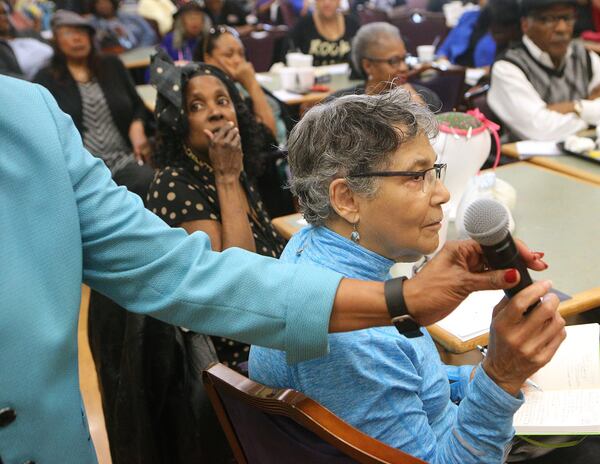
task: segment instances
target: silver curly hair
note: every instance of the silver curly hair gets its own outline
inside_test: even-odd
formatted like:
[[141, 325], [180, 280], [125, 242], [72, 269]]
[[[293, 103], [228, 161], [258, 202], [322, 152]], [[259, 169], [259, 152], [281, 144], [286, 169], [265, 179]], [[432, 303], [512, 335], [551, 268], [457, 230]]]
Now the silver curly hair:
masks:
[[374, 170], [386, 169], [390, 162], [391, 155], [403, 144], [424, 133], [430, 139], [437, 134], [437, 122], [432, 112], [425, 106], [413, 100], [409, 92], [400, 88], [394, 88], [388, 92], [377, 95], [349, 95], [315, 106], [309, 110], [291, 132], [288, 142], [288, 153], [291, 176], [289, 184], [292, 193], [298, 197], [301, 210], [307, 222], [318, 227], [335, 213], [330, 203], [329, 184], [336, 178], [345, 177], [351, 190], [368, 198], [375, 197], [380, 182], [374, 178], [348, 178], [347, 175]]

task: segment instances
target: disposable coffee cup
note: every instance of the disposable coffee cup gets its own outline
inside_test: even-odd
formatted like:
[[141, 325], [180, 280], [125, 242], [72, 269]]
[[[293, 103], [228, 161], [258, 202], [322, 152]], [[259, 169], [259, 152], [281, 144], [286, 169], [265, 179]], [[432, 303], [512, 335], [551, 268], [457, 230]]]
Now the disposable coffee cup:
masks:
[[311, 67], [313, 63], [313, 57], [314, 56], [296, 52], [286, 54], [286, 63], [288, 67], [293, 68], [302, 68]]
[[421, 45], [417, 47], [417, 55], [419, 59], [419, 62], [424, 63], [433, 62], [435, 55], [435, 45]]
[[315, 72], [314, 68], [310, 67], [304, 67], [300, 68], [296, 68], [295, 70], [297, 74], [296, 84], [297, 86], [297, 91], [302, 93], [309, 92], [313, 86], [315, 81]]
[[281, 87], [284, 90], [291, 91], [293, 92], [297, 90], [297, 82], [298, 76], [295, 68], [280, 68], [279, 72]]

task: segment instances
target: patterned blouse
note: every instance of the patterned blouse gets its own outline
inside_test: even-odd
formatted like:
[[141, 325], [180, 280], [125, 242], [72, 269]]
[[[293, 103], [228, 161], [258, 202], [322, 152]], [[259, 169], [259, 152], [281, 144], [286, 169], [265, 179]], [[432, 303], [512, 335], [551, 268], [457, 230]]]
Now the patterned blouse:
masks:
[[93, 154], [103, 160], [113, 175], [126, 165], [135, 161], [134, 155], [130, 147], [117, 128], [111, 114], [102, 89], [96, 79], [86, 83], [77, 83], [82, 99], [83, 125], [84, 129], [83, 136], [84, 146]]
[[[220, 209], [213, 170], [211, 166], [199, 160], [198, 164], [188, 161], [186, 167], [167, 167], [158, 171], [149, 189], [146, 206], [172, 227], [177, 227], [185, 222], [197, 220], [210, 220], [221, 221]], [[249, 221], [254, 238], [257, 254], [278, 258], [283, 250], [286, 242], [273, 227], [258, 193], [243, 171], [240, 178], [248, 199], [250, 207], [254, 214], [248, 213]], [[220, 361], [234, 368], [248, 359], [249, 345], [219, 337], [211, 337]]]

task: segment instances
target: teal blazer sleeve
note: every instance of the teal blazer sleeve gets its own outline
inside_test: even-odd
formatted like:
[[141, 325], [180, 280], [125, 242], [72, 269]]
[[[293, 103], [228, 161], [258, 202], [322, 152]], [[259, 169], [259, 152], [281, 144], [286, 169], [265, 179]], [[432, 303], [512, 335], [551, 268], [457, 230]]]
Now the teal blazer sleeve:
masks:
[[336, 273], [311, 267], [287, 264], [236, 248], [219, 253], [211, 251], [209, 237], [200, 231], [189, 236], [183, 229], [172, 229], [144, 207], [140, 198], [115, 184], [102, 161], [92, 156], [83, 148], [80, 136], [69, 117], [60, 111], [48, 92], [40, 89], [55, 122], [55, 130], [63, 149], [64, 161], [72, 186], [78, 210], [83, 254], [83, 280], [91, 287], [110, 297], [125, 308], [206, 334], [223, 336], [248, 343], [285, 350], [289, 361], [296, 362], [326, 354], [328, 325], [333, 301], [341, 276]]

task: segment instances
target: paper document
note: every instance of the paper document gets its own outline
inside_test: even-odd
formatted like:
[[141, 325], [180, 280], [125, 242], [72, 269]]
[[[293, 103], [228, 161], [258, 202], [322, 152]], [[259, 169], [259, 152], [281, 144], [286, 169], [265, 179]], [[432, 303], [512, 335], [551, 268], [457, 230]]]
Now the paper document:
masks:
[[450, 314], [445, 318], [437, 323], [437, 325], [458, 338], [463, 342], [484, 334], [489, 331], [493, 310], [496, 305], [504, 296], [503, 290], [490, 290], [488, 291], [479, 291], [471, 294]]
[[561, 150], [558, 147], [556, 142], [550, 141], [544, 141], [524, 140], [516, 143], [517, 152], [521, 158], [533, 156], [557, 156], [562, 154]]
[[294, 100], [296, 100], [302, 96], [301, 94], [291, 92], [284, 90], [276, 90], [272, 92], [274, 96], [281, 101], [286, 102]]
[[528, 386], [524, 387], [525, 403], [516, 413], [513, 423], [517, 433], [521, 435], [534, 434], [600, 434], [600, 324], [587, 324], [566, 327], [567, 336], [550, 362], [530, 378], [541, 387], [542, 392]]

